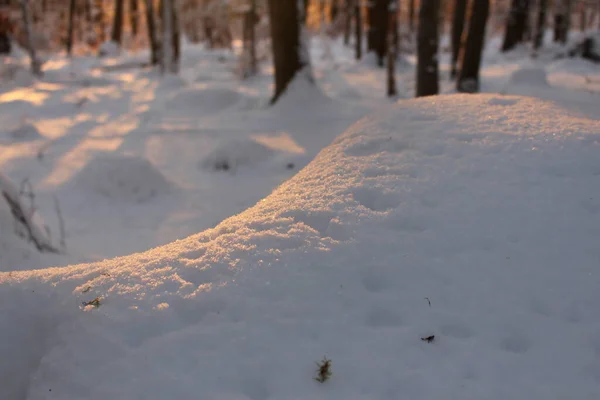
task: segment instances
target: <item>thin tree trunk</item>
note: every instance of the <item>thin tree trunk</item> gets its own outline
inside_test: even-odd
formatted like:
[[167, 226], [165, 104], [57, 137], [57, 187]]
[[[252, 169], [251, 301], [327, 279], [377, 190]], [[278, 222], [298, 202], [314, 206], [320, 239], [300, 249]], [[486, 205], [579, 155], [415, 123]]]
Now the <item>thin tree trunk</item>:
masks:
[[479, 91], [479, 72], [481, 63], [482, 53], [484, 45], [486, 25], [489, 14], [489, 0], [477, 0], [473, 2], [469, 24], [467, 39], [463, 56], [460, 74], [457, 83], [457, 90], [460, 92], [474, 93]]
[[512, 0], [512, 3], [506, 25], [504, 40], [502, 47], [502, 51], [505, 52], [512, 49], [523, 40], [527, 23], [530, 0]]
[[138, 35], [138, 0], [130, 0], [129, 6], [130, 4], [129, 11], [130, 21], [132, 36], [135, 37]]
[[273, 105], [285, 91], [290, 83], [297, 75], [300, 71], [309, 66], [308, 50], [303, 43], [303, 23], [305, 16], [303, 15], [304, 9], [302, 1], [292, 0], [268, 0], [270, 20], [272, 45], [273, 49], [273, 58], [275, 70], [275, 92], [271, 102]]
[[384, 67], [387, 48], [387, 43], [388, 23], [389, 19], [388, 14], [388, 9], [390, 0], [370, 0], [375, 2], [373, 19], [374, 25], [372, 32], [374, 49], [377, 57], [377, 62], [380, 67]]
[[457, 64], [460, 52], [461, 46], [467, 7], [467, 0], [455, 0], [452, 25], [452, 37], [451, 44], [452, 50], [451, 67], [451, 71], [450, 75], [453, 80], [457, 76]]
[[250, 0], [249, 21], [250, 25], [248, 29], [249, 41], [249, 52], [250, 74], [255, 75], [258, 69], [257, 67], [256, 46], [256, 41], [255, 28], [257, 19], [256, 6], [256, 0]]
[[568, 38], [568, 33], [570, 25], [570, 16], [571, 0], [557, 0], [557, 4], [555, 5], [554, 28], [554, 42], [559, 42], [565, 44]]
[[388, 46], [387, 55], [387, 94], [389, 98], [397, 95], [397, 90], [396, 86], [395, 73], [396, 47], [397, 35], [398, 0], [392, 0], [389, 5], [388, 12], [388, 20], [389, 18], [387, 37]]
[[355, 32], [355, 56], [356, 60], [360, 60], [362, 57], [363, 28], [362, 23], [362, 17], [360, 4], [360, 0], [354, 0], [354, 8]]
[[173, 24], [172, 13], [171, 0], [162, 0], [161, 3], [162, 38], [161, 53], [161, 72], [165, 74], [173, 72], [173, 48], [172, 43], [173, 35], [172, 22]]
[[176, 6], [176, 0], [170, 0], [169, 2], [171, 10], [170, 14], [172, 22], [171, 24], [172, 50], [171, 68], [171, 72], [179, 72], [180, 50], [180, 29], [179, 18]]
[[68, 25], [66, 48], [68, 56], [71, 56], [72, 52], [73, 42], [74, 23], [75, 7], [75, 0], [70, 0], [69, 4]]
[[27, 0], [21, 0], [20, 3], [22, 11], [22, 15], [25, 33], [28, 50], [30, 58], [30, 63], [32, 75], [40, 77], [42, 75], [41, 66], [36, 54], [36, 51], [33, 44], [31, 22], [29, 13], [28, 4]]
[[115, 0], [115, 4], [113, 24], [111, 38], [112, 41], [120, 46], [122, 41], [123, 22], [124, 0]]
[[367, 0], [366, 6], [367, 20], [368, 24], [367, 37], [367, 52], [374, 51], [376, 46], [375, 31], [376, 20], [375, 15], [375, 4], [376, 0]]
[[350, 42], [351, 28], [352, 22], [353, 4], [353, 0], [345, 0], [345, 13], [344, 18], [345, 16], [344, 27], [344, 43], [347, 47], [348, 46]]
[[159, 55], [158, 42], [156, 34], [156, 27], [153, 3], [153, 0], [145, 0], [146, 10], [146, 22], [148, 33], [148, 38], [150, 49], [150, 59], [151, 65], [156, 65], [159, 61]]
[[547, 0], [539, 0], [538, 9], [537, 21], [536, 26], [536, 32], [534, 40], [534, 49], [537, 50], [542, 47], [545, 30], [546, 25], [547, 5]]
[[418, 55], [417, 64], [417, 75], [416, 96], [418, 97], [438, 94], [439, 90], [438, 59], [437, 61], [438, 43], [438, 16], [440, 3], [439, 0], [421, 0], [419, 15], [418, 36], [417, 51]]
[[417, 0], [409, 0], [408, 22], [409, 24], [409, 31], [411, 34], [411, 36], [414, 32], [415, 10], [415, 1]]

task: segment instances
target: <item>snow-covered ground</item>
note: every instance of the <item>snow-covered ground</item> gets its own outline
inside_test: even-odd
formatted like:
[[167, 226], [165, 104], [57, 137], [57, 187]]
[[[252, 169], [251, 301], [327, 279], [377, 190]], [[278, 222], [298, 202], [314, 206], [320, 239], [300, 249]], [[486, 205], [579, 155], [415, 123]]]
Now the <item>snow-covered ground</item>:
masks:
[[[600, 92], [598, 67], [580, 60], [524, 59], [523, 54], [500, 56], [489, 50], [484, 64], [483, 89], [492, 94], [442, 96], [392, 103], [384, 97], [384, 73], [367, 60], [355, 64], [348, 49], [315, 41], [313, 55], [320, 92], [298, 81], [276, 107], [267, 108], [271, 71], [239, 83], [232, 74], [234, 61], [229, 54], [187, 48], [181, 77], [162, 80], [152, 71], [116, 66], [145, 56], [104, 60], [51, 61], [44, 82], [3, 87], [0, 96], [0, 170], [16, 184], [27, 180], [35, 190], [35, 203], [56, 239], [55, 196], [66, 226], [67, 255], [42, 256], [13, 234], [8, 208], [0, 202], [0, 272], [0, 309], [0, 399], [327, 399], [595, 399], [600, 397], [600, 245]], [[400, 97], [412, 97], [414, 59], [399, 64]], [[315, 382], [317, 364], [324, 356], [332, 360], [332, 378], [324, 383]], [[87, 263], [57, 268], [45, 267], [82, 261]], [[444, 93], [452, 93], [451, 82], [444, 83]]]

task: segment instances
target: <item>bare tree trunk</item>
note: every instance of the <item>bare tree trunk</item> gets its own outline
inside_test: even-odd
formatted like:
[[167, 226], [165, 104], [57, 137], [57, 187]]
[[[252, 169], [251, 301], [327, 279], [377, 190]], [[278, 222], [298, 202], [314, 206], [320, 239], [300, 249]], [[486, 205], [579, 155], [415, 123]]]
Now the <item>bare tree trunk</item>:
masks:
[[[303, 2], [296, 0], [268, 0], [270, 20], [272, 45], [273, 49], [273, 58], [275, 70], [275, 92], [271, 102], [273, 105], [284, 92], [300, 71], [309, 66], [308, 51], [303, 42], [306, 38], [303, 32], [304, 19], [305, 21]], [[308, 76], [309, 81], [313, 79]]]
[[130, 0], [129, 7], [129, 11], [130, 21], [132, 36], [135, 37], [138, 35], [138, 18], [139, 20], [138, 11], [138, 0]]
[[172, 22], [171, 24], [172, 50], [171, 68], [171, 72], [179, 72], [180, 50], [180, 31], [179, 18], [176, 6], [176, 0], [170, 0], [169, 2], [171, 10], [170, 14]]
[[347, 47], [348, 46], [350, 42], [350, 38], [352, 21], [353, 5], [353, 0], [345, 0], [345, 13], [344, 18], [345, 16], [344, 27], [344, 43]]
[[161, 72], [164, 74], [175, 72], [173, 70], [173, 48], [172, 43], [173, 33], [172, 22], [173, 24], [172, 13], [171, 0], [161, 0], [162, 26], [162, 34], [161, 57]]
[[557, 0], [557, 2], [555, 5], [554, 28], [554, 42], [559, 42], [565, 44], [568, 38], [568, 33], [570, 26], [571, 4], [571, 0]]
[[415, 10], [415, 1], [417, 0], [409, 0], [408, 22], [409, 24], [409, 31], [411, 34], [411, 36], [414, 32]]
[[69, 4], [68, 25], [67, 39], [66, 44], [66, 48], [68, 56], [71, 56], [72, 52], [73, 42], [74, 23], [75, 5], [75, 0], [70, 0]]
[[115, 0], [114, 7], [115, 5], [114, 12], [114, 16], [112, 29], [111, 40], [120, 46], [122, 41], [123, 22], [124, 0]]
[[375, 2], [374, 13], [374, 23], [375, 25], [373, 31], [374, 48], [377, 58], [377, 62], [380, 67], [383, 67], [386, 55], [387, 49], [388, 18], [388, 9], [390, 0], [370, 0]]
[[360, 0], [354, 0], [354, 13], [355, 25], [355, 56], [356, 60], [360, 60], [362, 57], [363, 28], [362, 23], [362, 17], [360, 4]]
[[547, 0], [539, 0], [538, 9], [537, 21], [536, 26], [536, 33], [534, 39], [534, 48], [535, 50], [539, 49], [542, 45], [546, 26], [547, 4]]
[[375, 33], [375, 27], [376, 23], [375, 12], [375, 5], [376, 0], [367, 0], [366, 5], [367, 20], [368, 24], [367, 37], [367, 52], [374, 51], [376, 46]]
[[248, 30], [249, 49], [249, 53], [250, 75], [256, 75], [258, 68], [257, 68], [256, 45], [256, 41], [255, 28], [258, 16], [256, 10], [256, 0], [250, 0], [250, 9], [248, 15], [248, 21], [249, 25]]
[[33, 44], [31, 22], [29, 13], [28, 4], [27, 0], [20, 0], [20, 3], [22, 11], [22, 15], [25, 33], [30, 60], [31, 71], [34, 76], [40, 77], [42, 74], [41, 68], [41, 64], [37, 58], [36, 51]]
[[457, 64], [461, 47], [467, 8], [467, 0], [455, 0], [453, 15], [451, 41], [452, 52], [450, 77], [453, 79], [457, 76]]
[[151, 64], [154, 65], [158, 64], [159, 60], [159, 53], [158, 42], [156, 34], [156, 24], [153, 5], [153, 0], [145, 0], [146, 10], [146, 22], [148, 33], [148, 38], [150, 49], [151, 56], [150, 59]]
[[529, 0], [512, 0], [511, 8], [507, 20], [503, 45], [502, 46], [502, 51], [505, 52], [513, 49], [516, 45], [522, 41], [525, 33], [529, 11]]
[[438, 16], [440, 3], [439, 0], [421, 0], [419, 15], [419, 19], [417, 45], [418, 58], [417, 63], [417, 75], [416, 96], [418, 97], [438, 94], [439, 90], [438, 59], [437, 60], [438, 44]]
[[105, 23], [106, 23], [104, 16], [104, 8], [103, 6], [104, 0], [95, 0], [94, 9], [95, 16], [94, 20], [94, 24], [97, 30], [97, 38], [99, 43], [103, 43], [106, 39], [106, 27]]
[[463, 56], [460, 74], [457, 83], [457, 90], [460, 92], [474, 93], [479, 91], [479, 73], [485, 37], [485, 33], [487, 21], [489, 14], [489, 0], [475, 0], [472, 6], [467, 39]]
[[389, 98], [397, 95], [396, 81], [395, 77], [396, 45], [398, 33], [397, 30], [398, 0], [391, 0], [388, 10], [388, 15], [389, 23], [388, 21], [387, 43], [388, 43], [387, 50], [387, 94]]

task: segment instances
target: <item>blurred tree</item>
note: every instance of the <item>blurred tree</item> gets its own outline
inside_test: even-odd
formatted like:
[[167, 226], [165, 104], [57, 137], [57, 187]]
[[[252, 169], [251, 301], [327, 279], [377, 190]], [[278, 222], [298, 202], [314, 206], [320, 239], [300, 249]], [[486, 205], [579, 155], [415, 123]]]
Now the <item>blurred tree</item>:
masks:
[[565, 44], [568, 38], [568, 33], [570, 26], [571, 4], [571, 0], [557, 0], [554, 9], [555, 12], [554, 17], [554, 42], [559, 42]]
[[362, 15], [361, 11], [360, 0], [353, 0], [354, 6], [354, 13], [353, 13], [355, 24], [355, 59], [359, 61], [362, 57], [363, 28], [362, 19]]
[[397, 50], [398, 34], [398, 16], [399, 0], [390, 0], [388, 8], [388, 19], [387, 46], [387, 94], [389, 98], [397, 95], [395, 75], [395, 63], [397, 55], [396, 50]]
[[467, 37], [461, 65], [461, 68], [457, 82], [457, 90], [460, 92], [474, 93], [479, 91], [479, 72], [481, 63], [482, 53], [484, 45], [486, 25], [489, 14], [489, 0], [475, 0], [472, 5]]
[[539, 0], [538, 6], [538, 10], [536, 27], [536, 31], [534, 39], [534, 48], [535, 50], [539, 49], [542, 45], [546, 25], [547, 5], [548, 4], [547, 0]]
[[511, 7], [506, 22], [505, 34], [503, 44], [501, 50], [504, 52], [508, 51], [514, 48], [518, 43], [522, 42], [525, 33], [528, 17], [530, 1], [528, 0], [512, 0]]
[[66, 50], [68, 55], [71, 56], [73, 44], [74, 21], [75, 10], [76, 2], [75, 0], [69, 0], [69, 5], [68, 24], [68, 28], [66, 44]]
[[129, 12], [130, 22], [131, 32], [133, 37], [136, 37], [138, 33], [138, 0], [130, 0], [129, 5]]
[[[275, 92], [273, 97], [271, 103], [275, 103], [284, 92], [292, 80], [297, 76], [299, 72], [308, 67], [310, 63], [308, 52], [307, 44], [302, 41], [307, 38], [302, 33], [304, 26], [305, 17], [303, 4], [296, 0], [268, 0], [271, 31], [271, 37], [273, 52], [273, 57], [275, 72]], [[312, 83], [312, 78], [309, 71], [305, 71], [307, 75], [307, 79]]]
[[122, 41], [123, 22], [124, 0], [114, 0], [114, 7], [113, 22], [111, 38], [112, 41], [120, 46]]
[[348, 46], [350, 42], [351, 28], [352, 24], [353, 4], [353, 0], [344, 0], [344, 19], [345, 17], [344, 26], [344, 44]]
[[159, 61], [159, 45], [156, 34], [156, 24], [155, 17], [153, 0], [145, 0], [146, 10], [146, 23], [148, 34], [148, 39], [150, 50], [150, 61], [151, 65], [157, 65]]
[[417, 43], [417, 62], [416, 97], [438, 94], [439, 90], [438, 59], [437, 55], [438, 51], [438, 32], [439, 12], [440, 4], [439, 0], [421, 0], [419, 15], [419, 19]]
[[461, 48], [463, 31], [464, 31], [464, 25], [466, 16], [467, 4], [467, 0], [455, 0], [454, 5], [452, 25], [451, 42], [452, 53], [451, 60], [451, 71], [450, 76], [453, 80], [457, 74], [457, 64]]

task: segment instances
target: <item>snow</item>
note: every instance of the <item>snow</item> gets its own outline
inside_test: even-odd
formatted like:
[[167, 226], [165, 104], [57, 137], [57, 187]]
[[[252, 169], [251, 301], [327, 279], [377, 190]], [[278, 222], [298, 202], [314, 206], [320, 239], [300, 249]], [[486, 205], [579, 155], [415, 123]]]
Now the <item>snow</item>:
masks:
[[[0, 184], [28, 205], [14, 183], [28, 180], [35, 193], [36, 212], [32, 217], [41, 234], [49, 224], [53, 242], [58, 239], [57, 202], [65, 221], [67, 254], [42, 254], [17, 235], [10, 209], [0, 198], [0, 327], [0, 399], [293, 399], [533, 399], [598, 398], [600, 394], [599, 234], [600, 228], [600, 139], [598, 70], [593, 64], [577, 59], [553, 60], [542, 51], [534, 61], [521, 54], [497, 55], [488, 44], [481, 81], [485, 95], [454, 94], [454, 82], [441, 80], [442, 96], [392, 103], [384, 97], [385, 73], [368, 60], [354, 62], [351, 49], [314, 37], [310, 45], [317, 88], [304, 79], [295, 80], [274, 107], [268, 107], [273, 73], [267, 66], [254, 78], [238, 82], [234, 77], [236, 60], [230, 53], [185, 47], [179, 76], [160, 77], [159, 72], [139, 67], [147, 53], [99, 59], [55, 56], [45, 63], [44, 80], [0, 87], [0, 179]], [[400, 97], [413, 97], [415, 59], [409, 55], [397, 65]], [[324, 356], [332, 360], [332, 378], [324, 383], [315, 382], [317, 364]], [[22, 125], [37, 134], [18, 141], [9, 134]], [[446, 76], [446, 54], [440, 55], [442, 76]]]
[[[202, 233], [141, 253], [96, 263], [0, 275], [2, 299], [14, 298], [17, 286], [24, 292], [17, 310], [6, 305], [0, 322], [12, 344], [3, 349], [2, 359], [11, 359], [16, 348], [28, 348], [29, 364], [14, 366], [14, 378], [3, 386], [4, 393], [27, 393], [26, 399], [183, 398], [388, 398], [395, 394], [417, 399], [474, 398], [506, 399], [595, 398], [600, 392], [600, 325], [597, 262], [600, 255], [596, 241], [600, 231], [600, 192], [598, 188], [600, 131], [598, 122], [573, 115], [548, 103], [525, 97], [489, 95], [454, 95], [399, 102], [359, 121], [320, 153], [313, 162], [255, 206]], [[322, 385], [313, 380], [316, 360], [331, 358], [333, 377]], [[35, 320], [44, 340], [14, 332], [29, 331]], [[100, 306], [78, 310], [78, 304], [100, 297]], [[435, 334], [432, 344], [420, 339]]]

